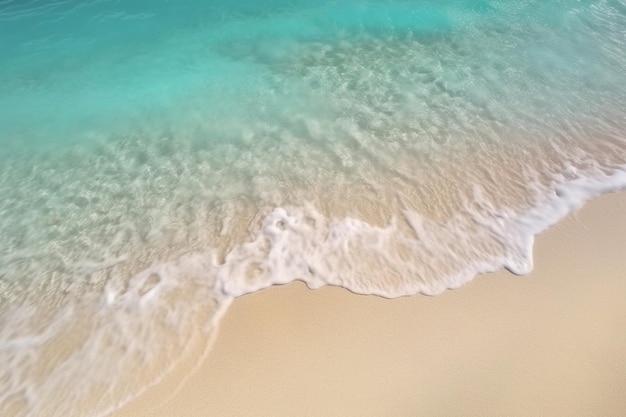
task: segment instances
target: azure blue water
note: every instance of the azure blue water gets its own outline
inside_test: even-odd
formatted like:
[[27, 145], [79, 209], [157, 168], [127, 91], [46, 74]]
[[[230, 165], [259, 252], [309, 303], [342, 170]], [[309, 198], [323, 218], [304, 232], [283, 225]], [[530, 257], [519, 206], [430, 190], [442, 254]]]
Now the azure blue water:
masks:
[[217, 322], [233, 297], [297, 278], [311, 286], [340, 285], [355, 292], [393, 297], [418, 293], [433, 294], [462, 285], [478, 274], [505, 268], [519, 275], [531, 271], [533, 237], [596, 194], [626, 188], [626, 2], [622, 0], [309, 0], [226, 1], [0, 0], [0, 364], [0, 413], [4, 416], [97, 416], [109, 413], [157, 381], [193, 350], [210, 346]]

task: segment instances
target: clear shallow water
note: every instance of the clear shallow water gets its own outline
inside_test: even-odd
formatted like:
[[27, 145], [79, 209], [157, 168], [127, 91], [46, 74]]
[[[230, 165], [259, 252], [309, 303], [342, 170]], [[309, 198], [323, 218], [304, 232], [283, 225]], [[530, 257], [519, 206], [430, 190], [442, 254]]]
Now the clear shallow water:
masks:
[[[463, 284], [476, 274], [505, 267], [519, 274], [531, 270], [532, 237], [595, 194], [624, 188], [626, 156], [626, 4], [622, 1], [413, 1], [172, 2], [0, 2], [0, 209], [0, 363], [0, 415], [98, 415], [126, 401], [173, 366], [189, 350], [209, 342], [215, 322], [232, 297], [277, 283], [303, 278], [311, 287], [329, 284], [390, 297], [419, 293], [433, 294]], [[75, 386], [71, 392], [59, 393], [58, 386]]]

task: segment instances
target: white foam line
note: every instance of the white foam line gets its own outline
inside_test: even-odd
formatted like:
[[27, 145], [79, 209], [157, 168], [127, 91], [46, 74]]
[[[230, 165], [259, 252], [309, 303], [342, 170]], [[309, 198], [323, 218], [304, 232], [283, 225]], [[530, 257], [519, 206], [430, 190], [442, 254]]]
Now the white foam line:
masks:
[[[225, 263], [218, 268], [217, 285], [224, 295], [235, 297], [277, 284], [284, 284], [297, 279], [304, 281], [309, 287], [316, 288], [326, 285], [338, 285], [357, 293], [370, 294], [391, 298], [419, 293], [433, 295], [461, 286], [478, 274], [493, 272], [504, 268], [517, 275], [528, 274], [533, 267], [532, 252], [535, 236], [556, 223], [590, 199], [601, 194], [626, 189], [626, 166], [622, 166], [607, 174], [598, 172], [592, 177], [583, 177], [548, 187], [541, 187], [541, 200], [521, 215], [512, 210], [489, 211], [486, 207], [486, 213], [473, 213], [473, 221], [480, 224], [488, 236], [501, 242], [506, 249], [505, 255], [470, 261], [461, 269], [427, 282], [419, 279], [405, 281], [402, 286], [390, 287], [371, 286], [359, 281], [359, 268], [341, 267], [342, 255], [353, 255], [355, 241], [371, 241], [374, 252], [385, 252], [384, 245], [393, 241], [395, 233], [399, 233], [393, 221], [386, 228], [375, 227], [358, 219], [347, 217], [341, 220], [326, 219], [316, 210], [309, 208], [277, 208], [264, 219], [262, 230], [254, 240], [241, 244], [228, 254]], [[433, 222], [415, 213], [408, 213], [407, 218], [416, 232], [414, 241], [428, 244], [414, 247], [431, 251], [435, 255], [456, 257], [453, 253], [445, 255], [446, 246], [436, 239], [438, 233], [453, 239], [461, 238], [454, 222], [433, 231]], [[429, 271], [425, 265], [401, 265], [405, 273]]]

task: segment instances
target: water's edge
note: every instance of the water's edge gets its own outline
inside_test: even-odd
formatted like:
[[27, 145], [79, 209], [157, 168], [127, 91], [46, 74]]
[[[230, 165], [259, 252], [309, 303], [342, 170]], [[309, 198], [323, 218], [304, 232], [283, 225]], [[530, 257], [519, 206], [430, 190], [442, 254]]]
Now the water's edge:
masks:
[[[435, 296], [447, 290], [457, 289], [472, 280], [479, 275], [491, 273], [504, 269], [516, 275], [525, 275], [531, 273], [533, 268], [533, 249], [535, 237], [579, 209], [586, 203], [603, 194], [626, 191], [626, 165], [606, 175], [590, 178], [581, 178], [558, 186], [553, 195], [549, 196], [543, 204], [534, 208], [514, 222], [522, 258], [505, 261], [499, 259], [490, 264], [479, 264], [459, 274], [453, 279], [447, 279], [448, 285], [438, 287], [434, 290], [417, 287], [403, 293], [393, 293], [382, 291], [369, 291], [357, 286], [351, 287], [335, 278], [323, 280], [303, 274], [294, 279], [288, 279], [276, 270], [271, 272], [271, 281], [251, 284], [242, 279], [234, 281], [225, 274], [218, 274], [220, 279], [214, 290], [221, 301], [220, 307], [211, 319], [212, 336], [199, 358], [195, 370], [210, 354], [213, 344], [219, 336], [219, 324], [234, 299], [275, 285], [284, 285], [296, 280], [302, 281], [311, 289], [316, 289], [326, 285], [342, 287], [355, 294], [372, 295], [390, 299], [420, 294], [430, 296]], [[264, 228], [253, 242], [259, 241], [260, 237], [276, 233], [275, 225], [278, 221], [293, 225], [298, 221], [287, 215], [288, 210], [280, 208], [274, 211], [264, 220]], [[144, 387], [132, 397], [97, 415], [106, 416], [122, 408], [153, 387], [159, 384], [170, 372], [162, 372], [160, 377]], [[286, 268], [279, 271], [299, 271], [292, 265], [277, 264], [273, 268]], [[354, 224], [355, 219], [344, 219], [335, 223], [335, 227], [346, 227], [341, 224]], [[178, 389], [182, 389], [188, 376], [178, 383]], [[294, 208], [288, 211], [296, 214], [301, 211]], [[307, 207], [306, 211], [310, 216], [312, 207]], [[222, 267], [227, 268], [229, 257]], [[364, 223], [359, 223], [361, 227], [366, 227]], [[176, 365], [167, 368], [171, 371]], [[235, 247], [234, 252], [241, 249]]]

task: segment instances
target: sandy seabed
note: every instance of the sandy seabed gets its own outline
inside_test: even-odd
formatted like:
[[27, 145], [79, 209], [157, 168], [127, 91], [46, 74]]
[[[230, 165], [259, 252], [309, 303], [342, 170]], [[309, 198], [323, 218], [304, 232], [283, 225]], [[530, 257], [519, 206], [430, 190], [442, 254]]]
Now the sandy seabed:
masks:
[[300, 282], [267, 289], [236, 299], [224, 315], [216, 341], [205, 357], [200, 353], [183, 363], [174, 373], [129, 404], [111, 415], [115, 417], [303, 416], [593, 416], [626, 416], [626, 275], [626, 192], [601, 196], [538, 237], [535, 246], [535, 270], [525, 277], [516, 277], [505, 271], [478, 277], [466, 286], [435, 297], [417, 296], [390, 300], [353, 294], [341, 288], [328, 287], [313, 291]]

